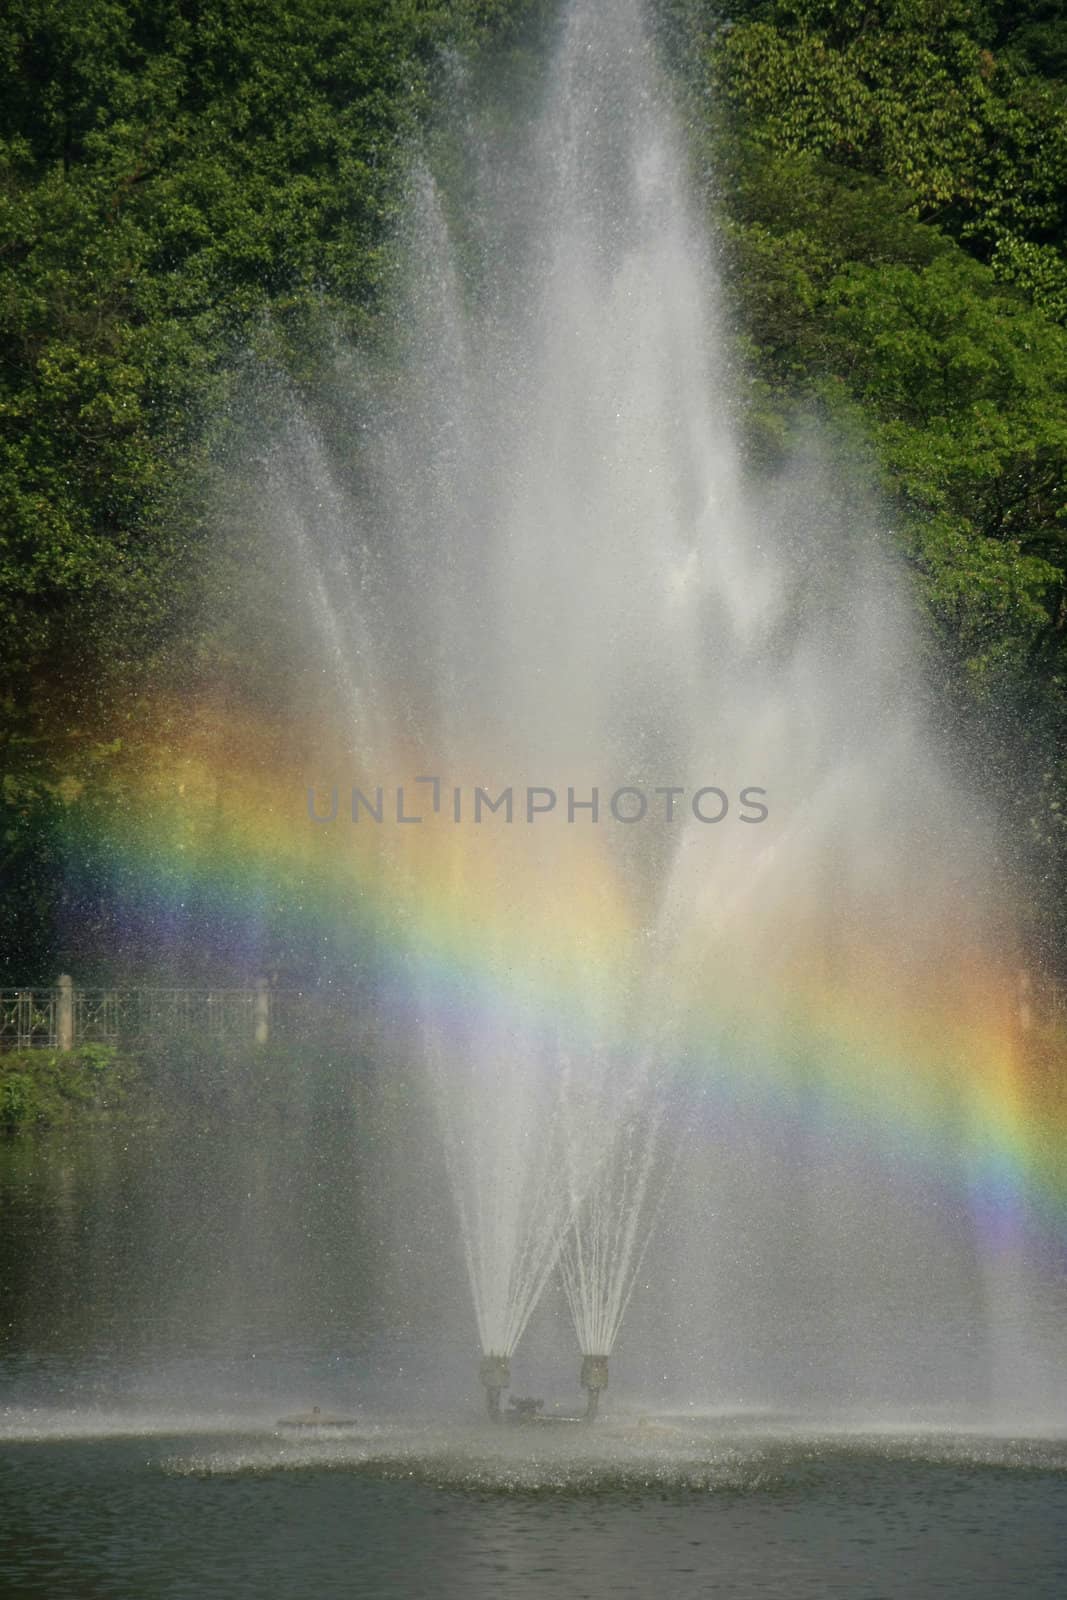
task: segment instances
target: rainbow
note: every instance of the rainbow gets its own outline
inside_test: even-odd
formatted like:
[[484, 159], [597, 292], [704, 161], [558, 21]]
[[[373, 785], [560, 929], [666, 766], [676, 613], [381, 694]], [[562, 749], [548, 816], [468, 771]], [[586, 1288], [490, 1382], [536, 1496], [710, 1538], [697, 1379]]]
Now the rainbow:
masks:
[[[663, 1049], [680, 1095], [694, 1090], [717, 1125], [740, 1109], [863, 1144], [915, 1181], [940, 1184], [969, 1206], [992, 1245], [1012, 1246], [1022, 1230], [1062, 1252], [1067, 1228], [1067, 1040], [1048, 1026], [1021, 1027], [1014, 962], [987, 945], [950, 902], [930, 909], [928, 949], [903, 957], [893, 931], [872, 915], [831, 960], [814, 911], [801, 909], [786, 936], [770, 942], [766, 918], [750, 940], [689, 937], [661, 963], [658, 1013], [671, 1017], [669, 1032], [643, 1038], [649, 1012], [634, 956], [643, 936], [633, 894], [613, 861], [603, 829], [454, 825], [442, 815], [407, 828], [351, 822], [342, 807], [335, 823], [315, 824], [308, 814], [308, 789], [323, 778], [314, 751], [331, 748], [329, 729], [306, 731], [295, 749], [291, 729], [209, 702], [156, 706], [144, 730], [110, 763], [107, 785], [68, 786], [64, 845], [73, 906], [105, 907], [131, 979], [194, 952], [205, 968], [232, 971], [241, 982], [298, 949], [338, 983], [368, 964], [401, 1015], [417, 1003], [447, 1020], [491, 1014], [513, 1027], [564, 1039], [574, 1055], [606, 1038], [613, 1050]], [[413, 754], [410, 772], [426, 770]]]

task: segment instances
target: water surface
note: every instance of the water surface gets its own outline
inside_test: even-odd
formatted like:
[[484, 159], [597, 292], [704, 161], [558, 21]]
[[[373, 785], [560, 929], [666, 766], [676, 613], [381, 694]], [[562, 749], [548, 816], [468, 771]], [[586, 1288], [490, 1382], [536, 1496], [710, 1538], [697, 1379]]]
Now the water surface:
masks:
[[[677, 1407], [643, 1411], [633, 1386], [610, 1390], [603, 1427], [491, 1428], [480, 1420], [461, 1305], [431, 1346], [426, 1322], [372, 1266], [380, 1217], [358, 1191], [337, 1181], [341, 1148], [324, 1137], [318, 1162], [304, 1140], [242, 1155], [230, 1132], [158, 1130], [8, 1142], [0, 1147], [0, 1321], [0, 1595], [101, 1600], [271, 1596], [500, 1597], [635, 1595], [815, 1597], [1059, 1596], [1067, 1590], [1067, 1439], [922, 1422], [874, 1427], [857, 1418]], [[317, 1402], [352, 1424], [321, 1432], [278, 1427], [279, 1419]]]

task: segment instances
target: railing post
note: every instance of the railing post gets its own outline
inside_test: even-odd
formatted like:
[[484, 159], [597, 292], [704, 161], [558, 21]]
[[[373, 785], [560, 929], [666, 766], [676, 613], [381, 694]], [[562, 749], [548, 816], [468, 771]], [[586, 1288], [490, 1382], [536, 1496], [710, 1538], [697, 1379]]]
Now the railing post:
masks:
[[74, 1001], [72, 977], [68, 974], [61, 974], [57, 981], [57, 998], [55, 1024], [55, 1045], [61, 1051], [71, 1051], [74, 1046]]
[[20, 990], [17, 995], [16, 1046], [20, 1049], [33, 1047], [33, 996], [31, 991]]
[[269, 1012], [270, 1008], [269, 983], [267, 978], [261, 977], [256, 980], [255, 993], [253, 1004], [254, 1040], [257, 1045], [267, 1044], [269, 1036]]

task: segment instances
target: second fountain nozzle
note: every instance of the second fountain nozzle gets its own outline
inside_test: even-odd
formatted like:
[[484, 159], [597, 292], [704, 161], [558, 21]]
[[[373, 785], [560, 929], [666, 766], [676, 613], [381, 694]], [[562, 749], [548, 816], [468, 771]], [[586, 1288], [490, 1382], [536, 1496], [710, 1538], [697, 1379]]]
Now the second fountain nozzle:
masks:
[[501, 1409], [500, 1403], [502, 1391], [510, 1386], [510, 1365], [507, 1356], [487, 1354], [482, 1357], [479, 1368], [479, 1378], [486, 1391], [487, 1410], [491, 1420], [500, 1421]]
[[605, 1355], [584, 1355], [580, 1375], [580, 1386], [587, 1391], [587, 1402], [585, 1419], [591, 1421], [596, 1417], [598, 1411], [600, 1392], [608, 1387], [609, 1375], [609, 1358]]

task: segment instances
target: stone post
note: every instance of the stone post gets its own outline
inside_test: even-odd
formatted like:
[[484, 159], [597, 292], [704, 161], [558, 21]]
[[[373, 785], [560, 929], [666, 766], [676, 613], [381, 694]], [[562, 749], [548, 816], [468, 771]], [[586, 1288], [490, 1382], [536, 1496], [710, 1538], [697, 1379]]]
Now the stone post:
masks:
[[56, 1047], [61, 1051], [71, 1051], [74, 1046], [74, 1006], [73, 981], [71, 975], [63, 974], [58, 977], [55, 1028]]
[[254, 1040], [257, 1045], [263, 1045], [267, 1043], [269, 1036], [269, 982], [267, 978], [261, 977], [256, 980], [255, 993], [253, 1004]]

